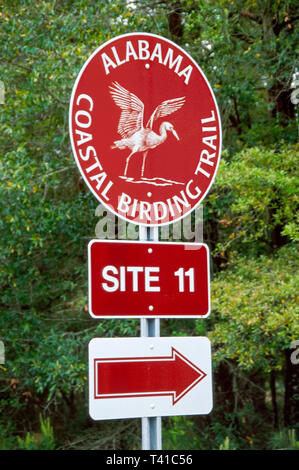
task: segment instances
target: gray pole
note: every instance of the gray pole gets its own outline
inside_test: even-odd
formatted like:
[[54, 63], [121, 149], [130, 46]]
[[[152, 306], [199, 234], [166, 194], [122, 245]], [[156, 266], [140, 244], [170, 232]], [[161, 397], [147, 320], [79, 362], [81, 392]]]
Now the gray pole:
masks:
[[[142, 419], [142, 450], [162, 450], [162, 440], [161, 417], [146, 417]], [[160, 337], [160, 320], [155, 318], [142, 318], [140, 321], [140, 337]], [[139, 241], [159, 241], [159, 231], [158, 227], [151, 228], [140, 226], [139, 229]]]

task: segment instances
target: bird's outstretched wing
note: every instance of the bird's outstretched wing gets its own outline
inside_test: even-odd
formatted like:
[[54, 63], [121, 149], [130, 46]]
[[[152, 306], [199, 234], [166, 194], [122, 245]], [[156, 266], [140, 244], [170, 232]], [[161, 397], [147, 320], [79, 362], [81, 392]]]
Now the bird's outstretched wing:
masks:
[[151, 128], [152, 129], [153, 124], [155, 120], [161, 117], [163, 117], [173, 113], [181, 108], [185, 102], [185, 97], [179, 97], [181, 98], [177, 98], [164, 101], [158, 106], [157, 107], [151, 116], [146, 126], [147, 128]]
[[109, 86], [111, 95], [116, 105], [122, 109], [121, 114], [118, 126], [118, 133], [124, 138], [128, 138], [143, 127], [143, 122], [144, 106], [141, 100], [135, 95], [124, 88], [116, 82], [112, 82], [112, 86]]

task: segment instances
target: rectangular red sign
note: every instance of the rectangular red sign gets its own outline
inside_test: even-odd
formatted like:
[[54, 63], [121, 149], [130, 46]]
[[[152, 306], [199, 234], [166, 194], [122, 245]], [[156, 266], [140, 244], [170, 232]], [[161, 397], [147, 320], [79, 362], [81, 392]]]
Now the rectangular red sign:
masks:
[[93, 240], [88, 245], [89, 279], [89, 312], [93, 318], [137, 318], [146, 317], [189, 318], [207, 317], [210, 312], [209, 265], [209, 250], [205, 244], [187, 243]]

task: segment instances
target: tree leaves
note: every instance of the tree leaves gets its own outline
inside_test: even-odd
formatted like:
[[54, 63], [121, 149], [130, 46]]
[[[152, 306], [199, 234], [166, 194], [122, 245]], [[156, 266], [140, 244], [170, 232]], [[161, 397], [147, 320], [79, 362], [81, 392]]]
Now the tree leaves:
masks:
[[[299, 314], [297, 293], [298, 277], [298, 254], [294, 246], [284, 246], [275, 255], [269, 256], [263, 255], [257, 258], [245, 258], [241, 256], [227, 269], [216, 275], [212, 284], [213, 311], [211, 320], [213, 324], [213, 328], [209, 335], [216, 346], [215, 360], [220, 361], [225, 358], [234, 360], [243, 370], [260, 369], [267, 373], [274, 368], [282, 369], [284, 362], [282, 351], [289, 348], [291, 343], [299, 334]], [[217, 320], [213, 320], [214, 315]]]

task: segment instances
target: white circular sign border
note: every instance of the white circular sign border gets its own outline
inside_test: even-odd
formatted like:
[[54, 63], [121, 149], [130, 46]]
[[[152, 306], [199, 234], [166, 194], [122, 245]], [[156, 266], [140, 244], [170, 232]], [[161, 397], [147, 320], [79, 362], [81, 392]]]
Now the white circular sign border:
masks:
[[[100, 46], [91, 54], [82, 67], [77, 77], [72, 90], [69, 109], [69, 129], [72, 151], [78, 168], [87, 186], [99, 202], [108, 210], [118, 217], [125, 221], [139, 226], [150, 227], [161, 227], [175, 223], [181, 220], [197, 208], [208, 194], [213, 183], [217, 172], [221, 156], [222, 144], [222, 131], [220, 114], [217, 102], [213, 91], [204, 73], [189, 53], [172, 41], [156, 34], [143, 32], [135, 32], [131, 33], [126, 33], [115, 37], [107, 41]], [[134, 36], [137, 36], [140, 35], [156, 38], [165, 41], [182, 52], [182, 53], [186, 55], [199, 71], [203, 77], [213, 98], [219, 124], [219, 146], [216, 166], [211, 180], [204, 194], [192, 208], [181, 216], [171, 221], [160, 223], [145, 223], [134, 221], [123, 216], [110, 207], [108, 203], [102, 200], [90, 184], [83, 171], [79, 161], [74, 143], [73, 137], [72, 118], [73, 102], [79, 81], [88, 64], [99, 51], [110, 43], [122, 38]]]

